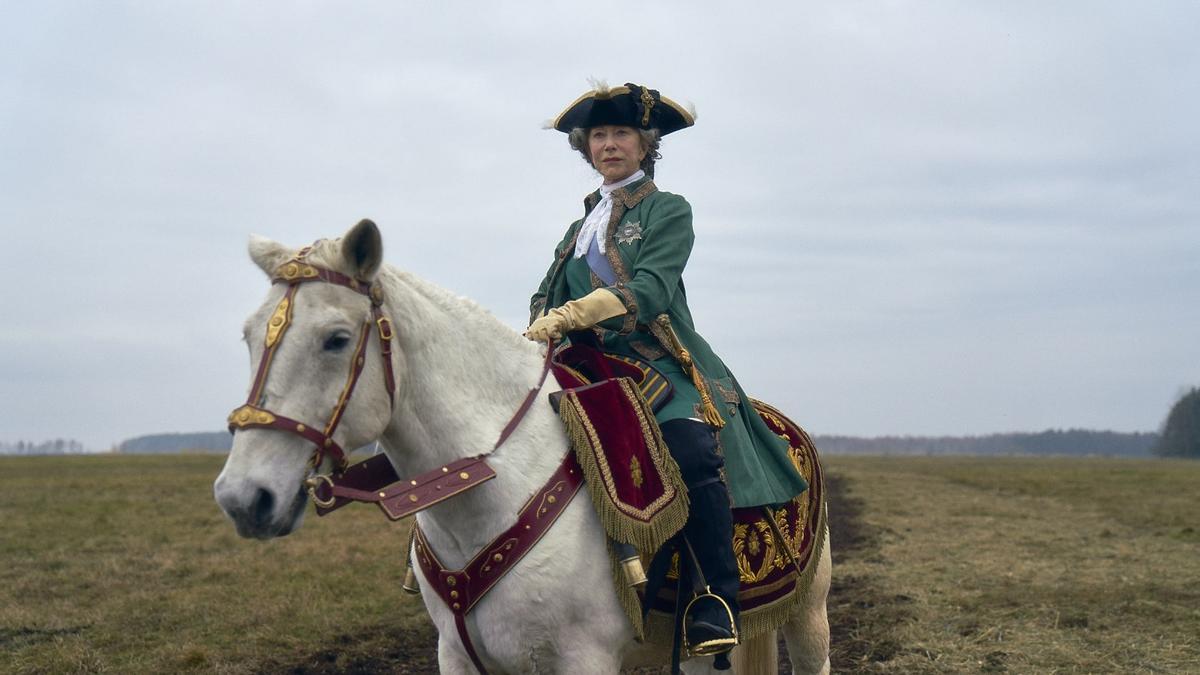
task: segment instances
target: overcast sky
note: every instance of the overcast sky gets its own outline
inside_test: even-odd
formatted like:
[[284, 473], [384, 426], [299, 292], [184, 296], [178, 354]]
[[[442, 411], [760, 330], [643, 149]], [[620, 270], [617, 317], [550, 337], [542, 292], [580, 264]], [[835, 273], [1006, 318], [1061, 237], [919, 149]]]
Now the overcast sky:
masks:
[[219, 430], [229, 409], [242, 402], [250, 375], [240, 324], [264, 297], [268, 283], [244, 252], [251, 231], [296, 245], [341, 233], [363, 216], [377, 220], [390, 262], [479, 301], [516, 330], [561, 234], [600, 180], [544, 122], [586, 89], [588, 76], [646, 84], [699, 109], [697, 126], [666, 138], [656, 182], [692, 202], [697, 242], [685, 275], [696, 324], [752, 395], [774, 402], [815, 434], [969, 434], [1053, 428], [1155, 430], [1184, 386], [1200, 384], [1200, 8], [1197, 2], [911, 2], [607, 3], [389, 2], [5, 2], [0, 21], [0, 226], [6, 255], [0, 304], [0, 441], [77, 438], [96, 450], [145, 432]]

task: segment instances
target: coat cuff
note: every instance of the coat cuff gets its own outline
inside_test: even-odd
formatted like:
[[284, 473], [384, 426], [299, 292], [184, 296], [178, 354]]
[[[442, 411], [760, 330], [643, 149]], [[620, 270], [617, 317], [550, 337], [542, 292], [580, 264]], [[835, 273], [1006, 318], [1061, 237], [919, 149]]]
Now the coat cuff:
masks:
[[619, 335], [627, 335], [633, 332], [635, 328], [638, 314], [638, 307], [635, 295], [624, 283], [618, 281], [617, 285], [606, 287], [606, 289], [614, 294], [620, 299], [626, 310], [621, 328], [617, 331]]

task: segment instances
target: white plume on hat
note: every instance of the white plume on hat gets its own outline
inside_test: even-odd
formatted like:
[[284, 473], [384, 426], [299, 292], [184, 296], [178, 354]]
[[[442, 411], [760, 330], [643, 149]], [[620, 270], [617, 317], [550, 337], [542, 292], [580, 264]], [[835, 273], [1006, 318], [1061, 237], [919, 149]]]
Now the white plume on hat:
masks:
[[606, 80], [589, 76], [587, 79], [593, 90], [598, 97], [607, 97], [611, 90], [611, 87], [607, 84]]

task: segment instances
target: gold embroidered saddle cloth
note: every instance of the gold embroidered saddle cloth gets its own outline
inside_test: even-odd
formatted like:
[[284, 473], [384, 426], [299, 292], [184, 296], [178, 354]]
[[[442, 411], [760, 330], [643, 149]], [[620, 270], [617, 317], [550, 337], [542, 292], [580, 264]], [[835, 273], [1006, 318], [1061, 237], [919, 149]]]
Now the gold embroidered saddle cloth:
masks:
[[[733, 549], [741, 581], [739, 595], [742, 640], [775, 630], [785, 622], [811, 583], [826, 536], [826, 511], [823, 476], [816, 449], [807, 433], [775, 408], [765, 403], [750, 399], [756, 411], [772, 431], [788, 442], [790, 459], [806, 480], [810, 488], [779, 509], [771, 511], [762, 507], [734, 509]], [[670, 562], [666, 578], [653, 598], [642, 598], [629, 587], [614, 560], [614, 581], [622, 606], [638, 633], [655, 642], [670, 644], [679, 578], [679, 559], [677, 553]], [[649, 602], [647, 620], [642, 624], [642, 600]], [[652, 557], [643, 550], [642, 562], [649, 569]]]

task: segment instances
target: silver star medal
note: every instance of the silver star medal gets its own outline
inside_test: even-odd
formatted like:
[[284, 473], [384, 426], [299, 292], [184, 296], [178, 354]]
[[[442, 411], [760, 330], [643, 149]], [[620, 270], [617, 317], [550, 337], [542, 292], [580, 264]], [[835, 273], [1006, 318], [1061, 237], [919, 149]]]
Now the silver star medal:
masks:
[[640, 222], [634, 221], [621, 224], [616, 233], [616, 239], [619, 244], [630, 244], [635, 240], [642, 240], [642, 230]]

